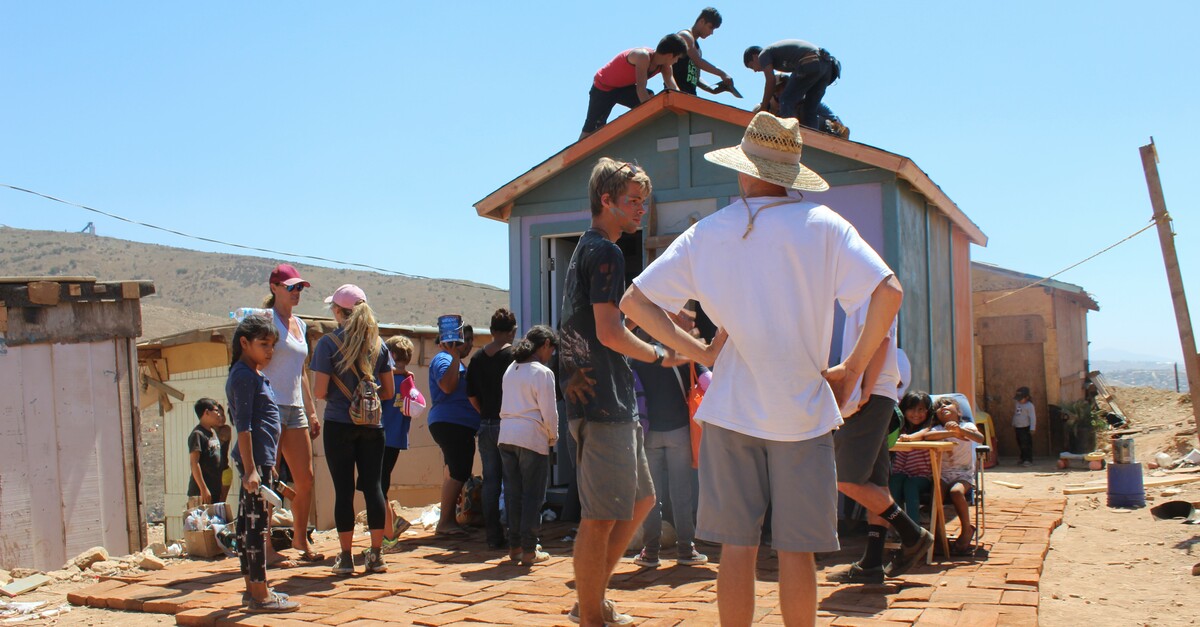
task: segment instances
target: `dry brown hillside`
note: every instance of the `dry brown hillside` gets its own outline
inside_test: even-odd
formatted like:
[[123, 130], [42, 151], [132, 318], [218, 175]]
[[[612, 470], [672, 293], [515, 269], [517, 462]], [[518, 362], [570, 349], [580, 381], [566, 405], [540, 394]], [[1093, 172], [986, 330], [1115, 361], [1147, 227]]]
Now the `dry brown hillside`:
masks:
[[[227, 321], [229, 312], [240, 307], [259, 306], [267, 292], [266, 279], [273, 266], [281, 260], [231, 254], [209, 253], [84, 234], [14, 229], [0, 226], [0, 275], [17, 276], [28, 275], [93, 276], [106, 280], [133, 279], [154, 281], [157, 293], [145, 300], [145, 337], [153, 337]], [[366, 291], [381, 322], [434, 325], [439, 314], [462, 313], [468, 322], [485, 328], [494, 309], [508, 305], [508, 292], [469, 282], [456, 283], [399, 277], [358, 270], [346, 270], [293, 263], [314, 288], [311, 297], [307, 291], [299, 309], [300, 314], [328, 315], [321, 299], [343, 283], [356, 283]]]

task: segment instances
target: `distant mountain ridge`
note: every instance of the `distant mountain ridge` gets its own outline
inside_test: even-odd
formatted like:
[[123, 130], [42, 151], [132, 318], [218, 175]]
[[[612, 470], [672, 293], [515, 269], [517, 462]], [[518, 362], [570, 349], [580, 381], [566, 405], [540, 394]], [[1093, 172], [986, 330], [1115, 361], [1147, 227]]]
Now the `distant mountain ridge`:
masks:
[[254, 256], [203, 252], [79, 233], [28, 230], [0, 227], [0, 276], [94, 276], [102, 280], [138, 279], [154, 281], [156, 294], [144, 300], [145, 337], [156, 337], [228, 319], [228, 313], [241, 307], [259, 307], [268, 292], [267, 277], [275, 265], [282, 261], [292, 263], [313, 287], [303, 293], [297, 312], [306, 315], [329, 316], [323, 299], [344, 283], [354, 283], [364, 289], [380, 322], [419, 325], [435, 325], [439, 314], [460, 313], [469, 324], [486, 327], [495, 309], [509, 306], [509, 292], [477, 283], [401, 277], [366, 271], [330, 268]]

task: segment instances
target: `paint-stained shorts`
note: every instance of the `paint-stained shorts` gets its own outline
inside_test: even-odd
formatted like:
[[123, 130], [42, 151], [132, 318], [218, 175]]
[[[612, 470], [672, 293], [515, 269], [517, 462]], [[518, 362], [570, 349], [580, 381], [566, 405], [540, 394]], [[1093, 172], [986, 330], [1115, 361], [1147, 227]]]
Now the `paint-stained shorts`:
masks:
[[799, 552], [831, 552], [839, 549], [836, 512], [837, 498], [835, 463], [831, 433], [800, 442], [778, 442], [746, 435], [711, 424], [705, 424], [701, 444], [700, 487], [697, 537], [714, 542], [739, 546], [758, 546], [768, 504], [772, 510], [772, 547], [780, 551]]
[[845, 483], [858, 484], [871, 484], [888, 488], [890, 475], [890, 460], [887, 441], [888, 430], [897, 402], [884, 396], [871, 395], [866, 404], [853, 415], [845, 419], [844, 423], [834, 434], [834, 440], [838, 480]]
[[633, 520], [635, 502], [655, 494], [644, 446], [643, 433], [640, 423], [635, 421], [616, 423], [608, 423], [576, 419], [568, 421], [570, 432], [577, 445], [577, 483], [583, 518], [595, 520]]

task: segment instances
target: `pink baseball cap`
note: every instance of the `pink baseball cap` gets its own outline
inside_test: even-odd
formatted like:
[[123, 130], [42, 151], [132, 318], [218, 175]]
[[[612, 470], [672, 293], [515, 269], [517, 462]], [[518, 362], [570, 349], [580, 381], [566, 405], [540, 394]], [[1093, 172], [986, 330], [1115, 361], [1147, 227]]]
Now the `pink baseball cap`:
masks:
[[353, 309], [360, 302], [366, 302], [367, 298], [365, 292], [357, 286], [352, 284], [344, 284], [337, 289], [332, 296], [325, 298], [324, 302], [328, 304], [335, 304], [344, 309]]
[[301, 278], [297, 270], [289, 264], [278, 264], [270, 275], [269, 282], [273, 284], [281, 284], [287, 286], [292, 286], [300, 283], [306, 287], [311, 287], [311, 284]]

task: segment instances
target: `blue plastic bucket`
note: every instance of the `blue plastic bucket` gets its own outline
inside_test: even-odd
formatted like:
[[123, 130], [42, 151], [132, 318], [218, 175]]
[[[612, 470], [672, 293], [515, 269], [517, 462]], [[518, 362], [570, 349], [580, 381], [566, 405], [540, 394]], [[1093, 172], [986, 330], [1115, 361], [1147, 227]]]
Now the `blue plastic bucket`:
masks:
[[463, 320], [461, 315], [451, 314], [438, 317], [438, 343], [455, 342], [463, 342], [462, 332]]
[[1140, 463], [1114, 463], [1107, 466], [1108, 493], [1107, 503], [1109, 507], [1118, 507], [1139, 508], [1145, 506], [1145, 492], [1143, 482], [1143, 471]]

